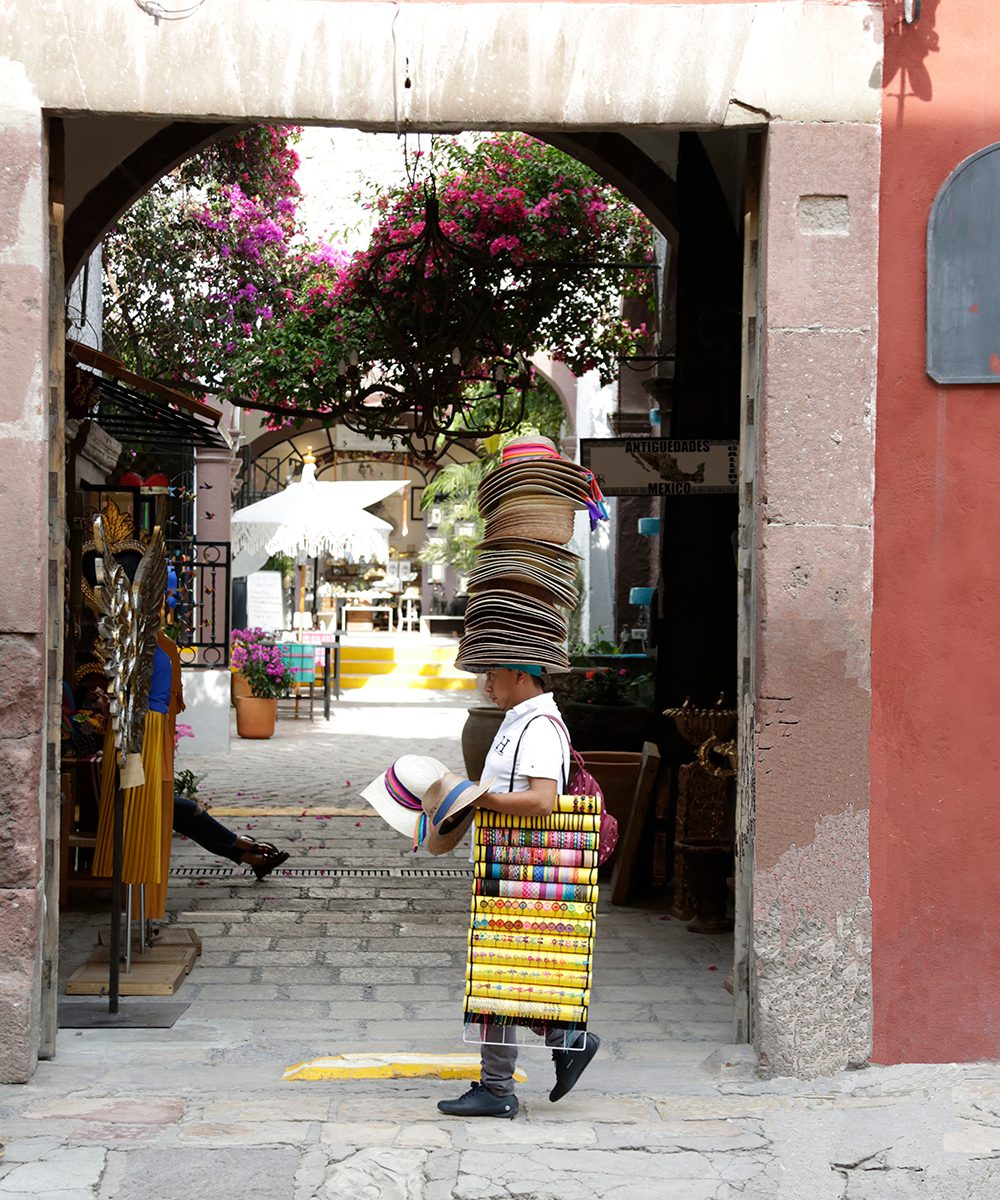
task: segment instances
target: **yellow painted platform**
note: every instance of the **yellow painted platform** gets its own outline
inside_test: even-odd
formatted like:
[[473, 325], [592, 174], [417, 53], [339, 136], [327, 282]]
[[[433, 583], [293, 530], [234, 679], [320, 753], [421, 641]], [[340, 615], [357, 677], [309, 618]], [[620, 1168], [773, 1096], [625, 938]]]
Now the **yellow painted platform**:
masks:
[[[474, 1054], [437, 1055], [404, 1053], [380, 1055], [358, 1053], [317, 1058], [289, 1067], [282, 1076], [283, 1081], [310, 1081], [372, 1079], [427, 1078], [450, 1080], [474, 1080], [479, 1078], [481, 1068], [480, 1055]], [[527, 1074], [518, 1068], [513, 1077], [518, 1082], [526, 1082]]]
[[458, 641], [441, 644], [401, 639], [392, 643], [371, 644], [365, 643], [344, 643], [341, 650], [341, 687], [346, 690], [362, 688], [407, 688], [458, 691], [476, 690], [475, 676], [457, 670], [454, 665]]
[[389, 689], [421, 689], [459, 691], [476, 690], [476, 678], [465, 676], [425, 676], [402, 671], [376, 676], [360, 675], [341, 675], [341, 689], [346, 690], [364, 688], [375, 690], [382, 688]]

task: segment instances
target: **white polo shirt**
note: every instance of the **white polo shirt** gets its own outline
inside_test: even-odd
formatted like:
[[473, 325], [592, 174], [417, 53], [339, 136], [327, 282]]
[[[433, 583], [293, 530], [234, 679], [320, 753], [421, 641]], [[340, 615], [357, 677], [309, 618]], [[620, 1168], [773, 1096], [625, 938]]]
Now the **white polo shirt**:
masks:
[[556, 703], [551, 693], [542, 693], [511, 708], [506, 714], [485, 760], [482, 780], [493, 779], [489, 790], [495, 793], [520, 792], [530, 789], [529, 778], [555, 779], [558, 790], [565, 787], [570, 767], [569, 742], [563, 730], [540, 714], [548, 714], [562, 720]]

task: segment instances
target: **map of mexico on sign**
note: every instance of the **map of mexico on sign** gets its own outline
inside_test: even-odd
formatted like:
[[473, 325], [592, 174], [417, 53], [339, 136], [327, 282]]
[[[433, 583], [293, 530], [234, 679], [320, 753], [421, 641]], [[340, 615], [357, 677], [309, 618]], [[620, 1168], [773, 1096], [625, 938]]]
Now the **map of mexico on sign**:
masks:
[[582, 439], [581, 444], [581, 463], [594, 472], [603, 493], [608, 496], [680, 496], [735, 492], [738, 487], [739, 442], [734, 440], [678, 438], [671, 439], [632, 437], [603, 439]]

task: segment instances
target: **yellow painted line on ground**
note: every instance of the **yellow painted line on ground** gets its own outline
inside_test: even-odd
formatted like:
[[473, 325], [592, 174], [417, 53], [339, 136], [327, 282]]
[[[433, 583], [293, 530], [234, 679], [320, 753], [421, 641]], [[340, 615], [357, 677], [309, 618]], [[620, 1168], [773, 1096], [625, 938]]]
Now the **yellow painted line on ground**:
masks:
[[[479, 1079], [481, 1067], [480, 1055], [470, 1054], [435, 1055], [400, 1053], [387, 1055], [348, 1054], [317, 1058], [287, 1068], [282, 1077], [283, 1081], [313, 1081], [367, 1079], [425, 1078], [449, 1080]], [[517, 1082], [526, 1082], [527, 1076], [523, 1070], [516, 1069], [514, 1077]]]
[[291, 806], [277, 807], [241, 807], [219, 806], [213, 804], [208, 807], [209, 813], [216, 817], [228, 817], [287, 816], [296, 817], [307, 816], [323, 816], [356, 818], [378, 816], [371, 808], [340, 808], [328, 806], [309, 807], [304, 809]]

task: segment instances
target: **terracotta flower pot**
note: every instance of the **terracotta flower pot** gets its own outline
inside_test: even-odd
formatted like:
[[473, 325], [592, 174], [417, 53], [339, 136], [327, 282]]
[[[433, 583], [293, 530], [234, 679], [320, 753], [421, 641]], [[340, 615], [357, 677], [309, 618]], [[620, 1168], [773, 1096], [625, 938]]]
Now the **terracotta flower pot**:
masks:
[[275, 730], [277, 706], [277, 699], [248, 696], [238, 696], [236, 700], [237, 730], [239, 736], [248, 739], [267, 739], [273, 736]]
[[495, 706], [475, 706], [469, 709], [467, 720], [462, 730], [461, 741], [464, 762], [468, 778], [477, 781], [481, 779], [486, 757], [498, 730], [505, 716], [504, 712]]
[[239, 672], [231, 672], [231, 703], [235, 706], [238, 697], [249, 697], [252, 695], [249, 684], [244, 676]]

